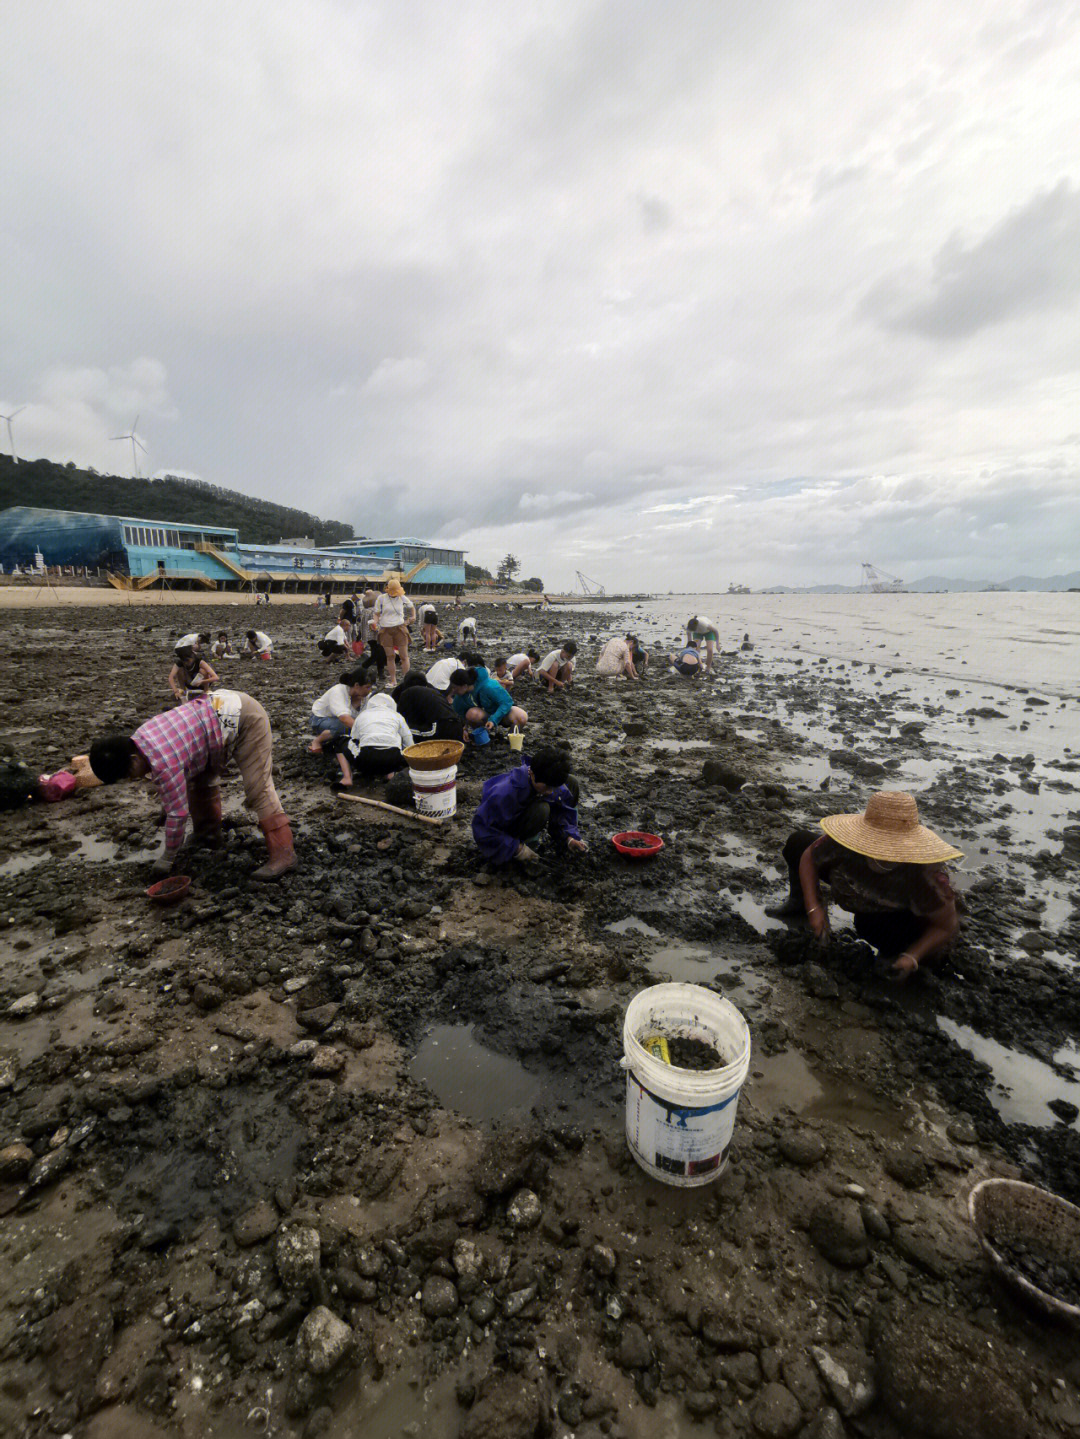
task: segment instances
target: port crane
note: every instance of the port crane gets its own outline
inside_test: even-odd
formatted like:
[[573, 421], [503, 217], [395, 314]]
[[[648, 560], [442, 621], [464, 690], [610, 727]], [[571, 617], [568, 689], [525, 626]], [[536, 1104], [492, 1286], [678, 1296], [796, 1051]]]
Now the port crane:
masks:
[[577, 570], [576, 575], [583, 594], [587, 596], [602, 596], [606, 594], [605, 586], [593, 580]]
[[875, 593], [905, 593], [905, 583], [902, 579], [881, 570], [868, 563], [862, 565], [864, 580], [864, 588]]

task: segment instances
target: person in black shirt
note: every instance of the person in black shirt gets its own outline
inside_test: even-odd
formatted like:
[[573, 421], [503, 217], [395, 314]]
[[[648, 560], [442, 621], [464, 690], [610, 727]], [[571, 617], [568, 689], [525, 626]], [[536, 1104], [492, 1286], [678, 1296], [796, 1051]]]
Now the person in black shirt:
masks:
[[427, 683], [425, 677], [415, 672], [411, 672], [391, 693], [398, 710], [412, 731], [415, 740], [441, 739], [462, 741], [464, 737], [464, 725], [443, 694]]

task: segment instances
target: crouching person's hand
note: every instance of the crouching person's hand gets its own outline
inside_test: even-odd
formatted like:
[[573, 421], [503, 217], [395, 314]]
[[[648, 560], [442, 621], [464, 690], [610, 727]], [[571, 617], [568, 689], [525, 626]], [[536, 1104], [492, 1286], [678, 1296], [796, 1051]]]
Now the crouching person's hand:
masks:
[[588, 846], [586, 842], [580, 839], [570, 837], [567, 841], [567, 848], [572, 851], [583, 853], [588, 852]]

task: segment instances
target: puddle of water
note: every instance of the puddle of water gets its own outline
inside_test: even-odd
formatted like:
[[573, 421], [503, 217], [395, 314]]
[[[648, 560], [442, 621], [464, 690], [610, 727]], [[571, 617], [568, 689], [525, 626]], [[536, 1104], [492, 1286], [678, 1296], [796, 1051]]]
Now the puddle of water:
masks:
[[660, 939], [664, 937], [661, 932], [636, 916], [630, 915], [604, 926], [605, 931], [616, 934], [638, 933], [653, 938]]
[[[1006, 1123], [1021, 1123], [1044, 1128], [1061, 1124], [1047, 1107], [1049, 1101], [1060, 1097], [1080, 1106], [1080, 1080], [1066, 1079], [1041, 1060], [1008, 1047], [944, 1016], [938, 1016], [938, 1025], [956, 1042], [990, 1067], [994, 1078], [989, 1098]], [[1080, 1067], [1080, 1050], [1070, 1043], [1055, 1053], [1055, 1062]], [[1080, 1117], [1068, 1127], [1080, 1129]]]
[[759, 1107], [772, 1114], [783, 1105], [808, 1118], [873, 1129], [877, 1133], [899, 1138], [903, 1135], [902, 1120], [905, 1112], [901, 1105], [889, 1107], [856, 1080], [826, 1074], [813, 1069], [803, 1053], [796, 1049], [788, 1049], [771, 1056], [752, 1057], [748, 1093]]
[[709, 740], [695, 739], [684, 740], [667, 738], [650, 738], [642, 742], [653, 748], [674, 752], [708, 749], [714, 747], [714, 742]]
[[435, 1093], [443, 1107], [457, 1112], [473, 1122], [483, 1124], [503, 1119], [514, 1113], [524, 1114], [543, 1101], [552, 1097], [550, 1085], [542, 1078], [528, 1072], [520, 1062], [486, 1048], [475, 1038], [472, 1025], [435, 1025], [421, 1042], [410, 1066], [413, 1078], [425, 1084]]
[[769, 981], [750, 967], [745, 965], [736, 970], [730, 970], [731, 957], [715, 948], [676, 941], [666, 944], [652, 954], [647, 961], [649, 969], [659, 976], [663, 974], [675, 982], [719, 986], [724, 997], [741, 1009], [749, 1008], [756, 1004], [769, 985]]
[[74, 852], [73, 857], [93, 863], [117, 860], [126, 863], [144, 863], [151, 862], [159, 856], [157, 848], [139, 849], [121, 853], [119, 845], [114, 841], [98, 838], [78, 831], [73, 837], [78, 841], [78, 850]]
[[727, 903], [759, 933], [763, 934], [769, 925], [778, 925], [782, 921], [775, 921], [766, 916], [763, 904], [746, 891], [732, 892], [729, 890], [725, 892]]
[[37, 854], [26, 854], [13, 856], [0, 864], [0, 877], [12, 877], [31, 869], [42, 863], [46, 859], [50, 857], [47, 852]]

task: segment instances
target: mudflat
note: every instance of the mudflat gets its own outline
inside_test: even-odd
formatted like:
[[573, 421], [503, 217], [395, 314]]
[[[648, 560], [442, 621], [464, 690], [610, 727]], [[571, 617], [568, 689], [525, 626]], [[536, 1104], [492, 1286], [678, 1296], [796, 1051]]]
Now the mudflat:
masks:
[[[670, 648], [677, 609], [493, 610], [480, 619], [478, 643], [487, 656], [578, 640], [577, 680], [564, 695], [519, 683], [513, 695], [531, 714], [524, 745], [570, 744], [589, 853], [502, 873], [479, 862], [468, 827], [484, 779], [518, 762], [503, 739], [464, 757], [455, 820], [437, 829], [335, 799], [333, 762], [307, 754], [309, 705], [342, 669], [314, 650], [326, 617], [311, 604], [218, 603], [198, 606], [199, 628], [269, 631], [274, 660], [221, 662], [221, 683], [256, 695], [274, 723], [276, 781], [295, 830], [300, 867], [276, 887], [250, 882], [263, 850], [235, 778], [225, 781], [227, 845], [183, 856], [191, 895], [168, 911], [145, 900], [159, 806], [147, 786], [100, 788], [0, 816], [0, 901], [6, 948], [0, 979], [0, 1433], [31, 1436], [360, 1435], [530, 1436], [783, 1435], [996, 1439], [1017, 1434], [1080, 1434], [1080, 1372], [1071, 1335], [1035, 1322], [994, 1286], [966, 1218], [966, 1194], [985, 1175], [1020, 1175], [1076, 1201], [1079, 1191], [1080, 710], [1074, 697], [1001, 678], [943, 678], [894, 627], [885, 654], [816, 655], [775, 603], [725, 616], [715, 674], [690, 683], [654, 659], [641, 685], [592, 673], [601, 642], [629, 626]], [[881, 979], [838, 911], [829, 949], [763, 915], [784, 892], [780, 847], [792, 828], [862, 806], [875, 788], [912, 790], [925, 822], [966, 852], [955, 869], [965, 928], [952, 959], [900, 989]], [[167, 704], [172, 642], [193, 625], [188, 603], [6, 609], [0, 591], [4, 747], [44, 773], [61, 767], [103, 730], [131, 730]], [[721, 990], [748, 1016], [754, 1049], [727, 1171], [713, 1186], [683, 1191], [650, 1180], [629, 1157], [623, 1131], [622, 1015], [637, 990], [669, 977]], [[624, 829], [660, 833], [666, 848], [645, 862], [620, 858], [609, 837]]]

